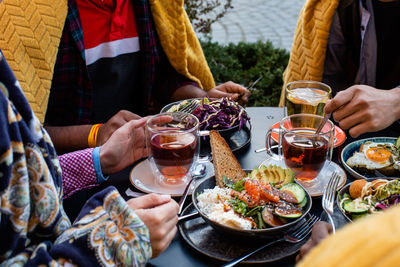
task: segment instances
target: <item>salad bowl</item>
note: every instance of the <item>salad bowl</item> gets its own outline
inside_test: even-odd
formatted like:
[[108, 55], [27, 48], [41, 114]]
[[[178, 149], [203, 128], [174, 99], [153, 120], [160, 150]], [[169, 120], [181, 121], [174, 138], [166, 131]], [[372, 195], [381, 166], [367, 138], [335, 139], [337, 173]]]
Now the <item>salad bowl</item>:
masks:
[[[298, 218], [283, 225], [279, 226], [262, 229], [256, 229], [246, 230], [235, 228], [230, 227], [211, 220], [204, 212], [202, 212], [198, 205], [198, 196], [203, 193], [205, 189], [213, 189], [216, 185], [215, 177], [213, 176], [208, 178], [197, 184], [193, 191], [192, 196], [192, 202], [194, 206], [204, 220], [206, 222], [217, 231], [220, 233], [230, 237], [244, 238], [267, 239], [275, 238], [280, 236], [292, 227], [296, 225], [304, 219], [308, 214], [311, 209], [312, 205], [312, 199], [310, 195], [305, 191], [307, 200], [307, 204], [303, 209], [303, 214]], [[252, 170], [245, 170], [246, 173], [250, 173]]]
[[[349, 222], [353, 222], [353, 217], [352, 219], [353, 215], [355, 218], [360, 217], [360, 215], [357, 211], [353, 214], [345, 211], [342, 205], [344, 206], [344, 203], [341, 203], [343, 198], [344, 198], [345, 194], [349, 194], [350, 186], [355, 182], [346, 185], [339, 190], [337, 194], [336, 203], [341, 213]], [[392, 177], [378, 177], [374, 178], [369, 178], [363, 179], [368, 182], [369, 182], [380, 179], [384, 179], [389, 181], [396, 180], [400, 180], [400, 178]], [[354, 182], [358, 181], [360, 180], [357, 180]]]

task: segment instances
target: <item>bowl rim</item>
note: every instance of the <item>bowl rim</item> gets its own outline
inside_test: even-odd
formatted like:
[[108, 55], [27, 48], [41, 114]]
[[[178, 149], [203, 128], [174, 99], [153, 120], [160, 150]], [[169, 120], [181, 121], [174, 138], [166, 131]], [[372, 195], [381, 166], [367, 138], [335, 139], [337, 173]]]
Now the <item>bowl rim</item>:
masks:
[[[340, 206], [340, 203], [339, 196], [341, 196], [345, 193], [349, 193], [349, 189], [352, 183], [353, 184], [356, 180], [343, 186], [337, 193], [336, 200], [336, 204], [339, 209], [341, 213], [349, 222], [353, 222], [353, 220], [344, 212]], [[368, 182], [379, 179], [393, 180], [395, 179], [400, 180], [400, 177], [374, 177], [370, 178], [363, 178], [363, 180], [365, 180]]]
[[[275, 227], [271, 227], [264, 229], [253, 229], [247, 230], [230, 227], [211, 220], [208, 216], [203, 213], [197, 205], [197, 196], [196, 194], [200, 186], [211, 179], [215, 179], [215, 176], [212, 176], [206, 179], [205, 179], [196, 185], [192, 192], [192, 202], [194, 206], [199, 213], [202, 218], [209, 224], [211, 222], [215, 225], [224, 230], [237, 232], [239, 234], [253, 236], [253, 235], [278, 232], [279, 230], [283, 230], [288, 229], [292, 226], [296, 225], [299, 222], [306, 216], [308, 215], [312, 207], [312, 198], [303, 186], [295, 181], [295, 183], [301, 186], [305, 192], [308, 202], [306, 208], [302, 211], [304, 211], [302, 215], [298, 218], [290, 222], [280, 226]], [[247, 174], [253, 170], [244, 169]]]
[[[348, 144], [342, 149], [340, 157], [341, 162], [346, 171], [347, 171], [356, 179], [365, 179], [372, 178], [376, 179], [376, 177], [368, 177], [363, 175], [352, 168], [347, 164], [346, 160], [344, 160], [344, 154], [348, 151], [354, 146], [355, 146], [359, 149], [360, 146], [366, 142], [378, 139], [379, 140], [392, 140], [394, 145], [397, 139], [396, 137], [369, 137], [371, 138], [366, 138], [358, 140], [356, 140]], [[354, 153], [356, 151], [353, 151], [353, 155]]]

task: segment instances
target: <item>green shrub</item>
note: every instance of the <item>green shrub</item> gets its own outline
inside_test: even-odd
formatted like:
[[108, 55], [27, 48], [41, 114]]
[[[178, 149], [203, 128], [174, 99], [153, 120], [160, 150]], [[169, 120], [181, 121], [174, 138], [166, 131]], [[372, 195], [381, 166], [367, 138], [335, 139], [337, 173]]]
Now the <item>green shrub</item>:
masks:
[[202, 41], [202, 46], [207, 60], [216, 82], [220, 83], [231, 80], [246, 87], [252, 84], [258, 77], [262, 76], [262, 78], [255, 86], [256, 90], [252, 92], [249, 101], [248, 106], [278, 106], [280, 94], [283, 82], [282, 75], [288, 62], [289, 56], [287, 50], [274, 48], [271, 42], [244, 43], [230, 44], [226, 46], [210, 41]]

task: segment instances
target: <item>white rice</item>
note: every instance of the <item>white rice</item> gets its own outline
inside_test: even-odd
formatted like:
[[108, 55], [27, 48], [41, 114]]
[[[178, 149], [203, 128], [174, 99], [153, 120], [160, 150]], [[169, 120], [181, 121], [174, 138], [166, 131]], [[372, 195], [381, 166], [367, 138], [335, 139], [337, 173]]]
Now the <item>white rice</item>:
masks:
[[231, 208], [229, 211], [225, 211], [224, 206], [230, 206], [228, 200], [232, 199], [231, 194], [230, 196], [231, 189], [225, 188], [221, 188], [217, 186], [212, 189], [206, 189], [203, 193], [198, 196], [198, 206], [203, 213], [205, 213], [208, 218], [213, 221], [230, 227], [248, 230], [252, 229], [251, 228], [251, 221], [242, 218], [238, 215]]

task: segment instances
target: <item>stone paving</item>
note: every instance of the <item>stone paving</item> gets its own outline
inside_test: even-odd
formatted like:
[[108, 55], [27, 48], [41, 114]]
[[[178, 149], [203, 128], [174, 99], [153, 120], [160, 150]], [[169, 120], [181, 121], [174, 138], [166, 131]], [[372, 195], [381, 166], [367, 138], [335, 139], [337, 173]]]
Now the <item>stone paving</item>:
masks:
[[229, 10], [225, 16], [221, 20], [214, 23], [212, 27], [211, 39], [222, 44], [237, 43], [241, 41], [246, 42], [255, 42], [259, 40], [264, 41], [268, 40], [272, 42], [275, 47], [284, 48], [289, 51], [291, 47], [296, 26], [298, 15], [304, 3], [304, 0], [232, 0], [233, 9]]

